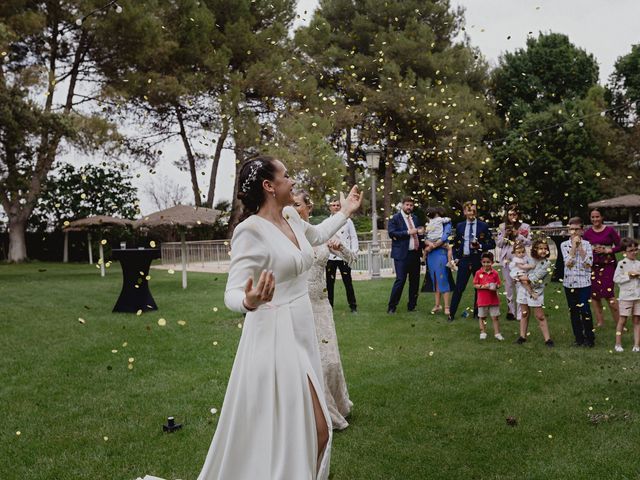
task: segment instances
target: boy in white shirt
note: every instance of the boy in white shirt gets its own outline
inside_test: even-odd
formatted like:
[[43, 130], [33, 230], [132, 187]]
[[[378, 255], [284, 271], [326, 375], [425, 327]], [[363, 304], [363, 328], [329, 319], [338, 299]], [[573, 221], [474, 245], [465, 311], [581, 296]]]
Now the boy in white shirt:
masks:
[[638, 248], [638, 244], [634, 239], [628, 238], [623, 238], [620, 245], [623, 252], [625, 252], [625, 257], [617, 265], [614, 275], [614, 282], [619, 285], [619, 294], [618, 298], [620, 307], [619, 318], [616, 330], [615, 351], [620, 352], [624, 351], [622, 344], [622, 334], [627, 318], [632, 315], [634, 328], [634, 343], [633, 352], [640, 352], [640, 261], [636, 259]]

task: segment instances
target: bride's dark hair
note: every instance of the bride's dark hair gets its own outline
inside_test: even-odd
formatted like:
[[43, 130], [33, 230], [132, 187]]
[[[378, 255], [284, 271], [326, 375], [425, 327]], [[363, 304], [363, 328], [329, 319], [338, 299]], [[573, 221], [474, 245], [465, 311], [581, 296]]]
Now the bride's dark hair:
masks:
[[253, 158], [245, 162], [241, 167], [238, 180], [238, 192], [237, 197], [242, 203], [244, 208], [241, 220], [245, 219], [249, 216], [258, 212], [258, 211], [265, 201], [266, 197], [266, 193], [262, 186], [264, 180], [274, 181], [276, 170], [275, 158], [270, 156], [261, 155]]

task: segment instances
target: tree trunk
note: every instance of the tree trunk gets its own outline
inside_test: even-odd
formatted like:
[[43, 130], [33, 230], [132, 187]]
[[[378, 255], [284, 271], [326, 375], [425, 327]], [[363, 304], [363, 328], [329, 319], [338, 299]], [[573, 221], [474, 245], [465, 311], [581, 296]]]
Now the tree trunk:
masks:
[[186, 153], [190, 172], [191, 180], [195, 203], [196, 206], [202, 206], [200, 192], [197, 175], [195, 158], [188, 137], [184, 123], [181, 107], [177, 106], [175, 110], [180, 129], [180, 133]]
[[391, 203], [393, 184], [392, 186], [393, 174], [393, 155], [389, 153], [387, 149], [385, 149], [384, 156], [384, 186], [383, 205], [384, 225], [387, 229], [389, 218], [392, 212], [391, 211], [392, 207]]
[[213, 208], [214, 196], [218, 170], [221, 155], [223, 147], [229, 132], [229, 125], [230, 123], [228, 117], [225, 115], [222, 120], [223, 127], [217, 142], [212, 166], [207, 200], [205, 206], [209, 208]]
[[26, 246], [26, 239], [25, 235], [27, 219], [13, 219], [9, 215], [9, 244], [8, 261], [17, 263], [25, 261], [27, 259]]
[[240, 171], [243, 164], [245, 155], [244, 153], [244, 149], [236, 144], [234, 147], [235, 157], [236, 157], [234, 187], [231, 212], [227, 232], [227, 238], [231, 238], [234, 230], [240, 220], [243, 210], [242, 202], [237, 198], [238, 190], [238, 180]]

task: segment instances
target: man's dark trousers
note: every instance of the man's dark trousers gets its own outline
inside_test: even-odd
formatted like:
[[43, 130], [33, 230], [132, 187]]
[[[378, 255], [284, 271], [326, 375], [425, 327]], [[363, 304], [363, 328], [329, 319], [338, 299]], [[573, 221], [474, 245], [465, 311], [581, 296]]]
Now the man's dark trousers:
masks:
[[418, 296], [420, 273], [420, 253], [416, 250], [409, 250], [405, 259], [399, 260], [394, 258], [394, 263], [396, 274], [396, 279], [393, 285], [388, 306], [388, 310], [395, 311], [400, 300], [407, 277], [409, 277], [409, 289], [408, 310], [412, 311], [416, 308]]
[[[458, 270], [455, 283], [455, 289], [452, 298], [450, 309], [451, 319], [455, 316], [464, 291], [471, 276], [471, 279], [481, 267], [481, 253], [470, 254], [459, 259]], [[477, 306], [477, 292], [474, 287], [474, 308], [473, 306], [474, 317], [477, 317], [478, 313]]]
[[345, 288], [348, 302], [351, 310], [353, 311], [357, 309], [357, 305], [352, 280], [351, 269], [345, 261], [341, 260], [328, 260], [326, 268], [326, 279], [328, 299], [332, 307], [334, 302], [334, 288], [336, 277], [336, 272], [339, 268], [341, 275]]

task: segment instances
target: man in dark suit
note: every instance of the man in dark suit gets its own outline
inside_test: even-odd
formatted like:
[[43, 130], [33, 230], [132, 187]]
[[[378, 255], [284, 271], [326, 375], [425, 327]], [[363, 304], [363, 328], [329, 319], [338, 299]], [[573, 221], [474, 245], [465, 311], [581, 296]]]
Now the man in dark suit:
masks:
[[[456, 277], [455, 288], [452, 299], [448, 321], [453, 321], [463, 293], [470, 277], [474, 276], [476, 271], [481, 268], [481, 254], [496, 247], [487, 223], [477, 219], [477, 208], [473, 202], [468, 201], [463, 204], [463, 210], [466, 220], [457, 224], [453, 248], [453, 256], [458, 265], [458, 272]], [[477, 292], [474, 292], [474, 317], [477, 317]]]
[[413, 214], [414, 202], [412, 198], [406, 196], [402, 202], [402, 211], [395, 214], [388, 222], [388, 232], [392, 242], [391, 256], [394, 260], [396, 279], [393, 285], [388, 305], [388, 313], [392, 314], [396, 312], [407, 277], [409, 277], [409, 288], [408, 311], [413, 312], [416, 308], [418, 295], [420, 271], [420, 264], [422, 245], [420, 238], [424, 230], [417, 217]]

